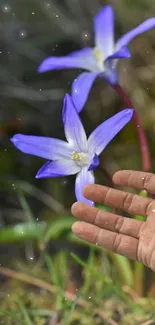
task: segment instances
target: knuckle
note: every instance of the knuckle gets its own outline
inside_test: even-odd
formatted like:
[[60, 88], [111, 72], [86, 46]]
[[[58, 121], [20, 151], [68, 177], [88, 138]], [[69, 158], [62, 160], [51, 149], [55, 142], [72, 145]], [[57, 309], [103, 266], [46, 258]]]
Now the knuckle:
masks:
[[154, 175], [152, 174], [148, 174], [144, 177], [143, 184], [143, 188], [147, 191], [149, 191], [149, 187], [150, 181]]
[[154, 272], [155, 270], [155, 246], [153, 243], [152, 248], [148, 261], [148, 265]]
[[153, 209], [154, 208], [155, 210], [155, 202], [152, 200], [150, 200], [150, 203], [149, 201], [146, 207], [146, 216], [148, 216]]
[[121, 234], [117, 233], [116, 233], [113, 241], [112, 248], [113, 252], [116, 252], [116, 254], [119, 250], [119, 248], [121, 244], [122, 238]]
[[108, 202], [108, 198], [110, 194], [113, 189], [109, 188], [108, 188], [104, 198], [104, 203], [107, 204]]
[[100, 210], [97, 210], [95, 216], [94, 217], [94, 221], [93, 222], [95, 225], [98, 224], [99, 220], [100, 220], [101, 212]]
[[138, 233], [137, 236], [138, 239], [143, 236], [143, 235], [146, 231], [146, 223], [144, 223], [146, 222], [142, 223]]
[[128, 177], [127, 186], [130, 187], [130, 185], [132, 182], [133, 177], [133, 173], [134, 172], [130, 171]]
[[99, 245], [102, 246], [102, 235], [100, 227], [97, 232], [98, 233], [94, 233], [94, 243], [95, 245]]
[[119, 215], [117, 219], [114, 227], [116, 232], [119, 232], [117, 233], [121, 232], [121, 230], [123, 227], [124, 222], [124, 218], [123, 218], [120, 216]]
[[130, 210], [131, 208], [131, 207], [133, 200], [134, 197], [133, 194], [129, 193], [127, 193], [124, 199], [123, 204], [123, 208], [126, 210]]

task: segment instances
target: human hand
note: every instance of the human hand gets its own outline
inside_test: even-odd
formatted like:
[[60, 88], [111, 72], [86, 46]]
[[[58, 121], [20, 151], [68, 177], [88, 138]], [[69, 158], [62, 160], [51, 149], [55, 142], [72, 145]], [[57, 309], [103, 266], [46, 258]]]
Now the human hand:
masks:
[[[126, 211], [133, 215], [141, 215], [147, 217], [145, 222], [104, 211], [81, 202], [74, 203], [72, 207], [72, 214], [76, 217], [84, 221], [85, 222], [75, 222], [72, 227], [72, 230], [75, 235], [93, 244], [96, 244], [116, 253], [123, 255], [131, 259], [139, 261], [155, 271], [155, 200], [149, 198], [145, 198], [138, 195], [94, 184], [85, 186], [83, 193], [87, 199], [110, 206], [114, 208], [118, 208]], [[155, 174], [143, 172], [127, 170], [115, 172], [113, 178], [113, 182], [118, 185], [132, 187], [136, 189], [142, 189], [155, 194]]]

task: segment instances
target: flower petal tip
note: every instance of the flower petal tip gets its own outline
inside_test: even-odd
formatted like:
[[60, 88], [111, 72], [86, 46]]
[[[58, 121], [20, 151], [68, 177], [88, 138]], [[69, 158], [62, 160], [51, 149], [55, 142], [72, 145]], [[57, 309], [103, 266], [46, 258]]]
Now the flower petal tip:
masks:
[[69, 105], [73, 108], [74, 107], [75, 109], [75, 106], [71, 96], [67, 93], [66, 94], [63, 101], [63, 106], [62, 115], [63, 123], [65, 123], [66, 119], [66, 113], [68, 105]]
[[48, 72], [49, 71], [54, 69], [52, 68], [54, 68], [52, 63], [53, 61], [51, 57], [47, 57], [49, 58], [44, 59], [40, 65], [39, 66], [37, 71], [40, 73]]
[[39, 73], [43, 73], [43, 72], [47, 71], [47, 69], [44, 64], [44, 60], [40, 65], [37, 70]]
[[134, 111], [134, 109], [132, 108], [126, 108], [124, 111], [125, 115], [129, 118], [129, 122], [130, 121], [133, 115]]
[[38, 170], [38, 172], [35, 177], [36, 179], [43, 178], [42, 172], [41, 174]]
[[133, 115], [134, 109], [132, 108], [127, 108], [126, 111], [127, 114], [129, 114]]
[[131, 54], [127, 46], [125, 50], [126, 50], [126, 58], [130, 58], [131, 56]]
[[14, 141], [14, 137], [10, 138], [10, 140], [13, 144], [15, 140]]
[[97, 16], [107, 13], [108, 14], [112, 12], [113, 12], [113, 7], [110, 5], [106, 5], [100, 9], [96, 15], [96, 19], [97, 17]]
[[10, 141], [15, 145], [19, 140], [19, 136], [21, 136], [19, 134], [15, 134], [11, 139], [10, 137]]

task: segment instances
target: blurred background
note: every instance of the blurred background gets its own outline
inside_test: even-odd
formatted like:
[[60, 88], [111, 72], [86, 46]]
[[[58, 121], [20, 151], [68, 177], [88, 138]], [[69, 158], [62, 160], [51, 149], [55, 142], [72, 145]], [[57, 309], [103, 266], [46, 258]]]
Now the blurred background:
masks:
[[[91, 0], [0, 0], [0, 267], [0, 316], [1, 324], [61, 324], [66, 325], [108, 324], [112, 325], [121, 324], [155, 324], [155, 316], [152, 311], [155, 305], [154, 298], [155, 293], [154, 274], [139, 264], [130, 262], [126, 259], [90, 246], [75, 238], [71, 233], [70, 229], [74, 219], [71, 215], [70, 208], [75, 199], [74, 190], [74, 176], [54, 179], [35, 179], [36, 173], [45, 161], [41, 158], [25, 155], [13, 147], [9, 139], [16, 133], [54, 137], [65, 139], [61, 117], [63, 98], [66, 92], [70, 93], [72, 82], [81, 71], [77, 69], [54, 71], [42, 74], [37, 73], [38, 65], [48, 56], [62, 56], [86, 46], [93, 46], [93, 17], [105, 4], [111, 4], [115, 12], [115, 39], [146, 19], [155, 15], [155, 2], [151, 0], [119, 0], [115, 1]], [[131, 60], [121, 60], [119, 67], [120, 84], [124, 87], [139, 115], [149, 143], [152, 166], [151, 171], [155, 173], [155, 28], [148, 32], [139, 36], [129, 45], [132, 55]], [[142, 169], [139, 143], [134, 125], [130, 123], [110, 144], [100, 157], [100, 167], [95, 173], [97, 183], [111, 185], [110, 175], [120, 169]], [[115, 91], [101, 79], [97, 79], [91, 91], [84, 110], [80, 114], [88, 135], [103, 121], [125, 107]], [[90, 316], [90, 305], [93, 309]], [[36, 285], [34, 279], [39, 279]], [[109, 208], [102, 206], [103, 210]]]

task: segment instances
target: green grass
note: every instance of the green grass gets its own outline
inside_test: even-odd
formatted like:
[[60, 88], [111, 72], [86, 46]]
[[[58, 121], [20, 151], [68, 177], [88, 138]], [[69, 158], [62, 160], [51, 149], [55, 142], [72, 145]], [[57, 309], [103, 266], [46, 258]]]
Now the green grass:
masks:
[[[58, 318], [60, 325], [88, 325], [98, 325], [103, 324], [104, 317], [115, 320], [119, 317], [119, 322], [115, 324], [126, 325], [136, 325], [145, 320], [153, 319], [152, 311], [155, 307], [155, 301], [151, 298], [144, 298], [134, 299], [130, 297], [130, 289], [128, 295], [125, 291], [121, 281], [118, 281], [118, 276], [115, 265], [105, 255], [105, 253], [98, 253], [96, 256], [96, 247], [90, 249], [89, 257], [85, 262], [79, 256], [70, 253], [64, 250], [58, 253], [54, 256], [50, 256], [47, 251], [43, 251], [42, 262], [37, 268], [34, 263], [35, 273], [35, 278], [34, 275], [33, 266], [26, 268], [25, 273], [29, 275], [32, 283], [28, 285], [23, 281], [12, 281], [8, 283], [10, 296], [1, 302], [0, 315], [0, 320], [9, 325], [19, 324], [30, 325], [41, 325], [46, 323], [47, 319]], [[79, 285], [77, 285], [77, 275], [75, 279], [71, 274], [73, 267], [74, 269], [79, 265], [81, 269], [78, 276], [81, 280]], [[45, 290], [42, 286], [40, 288], [33, 283], [33, 279], [43, 279], [46, 284], [50, 283]], [[115, 272], [111, 273], [111, 268], [115, 268]], [[101, 317], [100, 312], [104, 312], [104, 316]], [[21, 262], [22, 273], [24, 267]], [[72, 285], [73, 292], [69, 292]], [[20, 270], [16, 273], [18, 279], [18, 273]], [[51, 290], [51, 283], [53, 289]]]
[[[154, 319], [153, 311], [155, 308], [155, 302], [151, 297], [145, 298], [141, 297], [143, 292], [143, 285], [145, 281], [144, 272], [144, 267], [140, 264], [131, 262], [126, 258], [109, 252], [99, 247], [87, 243], [73, 235], [70, 229], [74, 219], [72, 216], [61, 217], [48, 223], [36, 223], [33, 215], [24, 196], [20, 194], [20, 202], [24, 211], [28, 216], [29, 222], [6, 228], [0, 232], [0, 243], [23, 242], [28, 239], [35, 240], [36, 246], [40, 249], [40, 262], [29, 265], [23, 265], [21, 260], [17, 263], [18, 267], [16, 277], [12, 276], [12, 280], [7, 283], [7, 290], [10, 292], [9, 296], [0, 302], [0, 320], [2, 324], [12, 325], [16, 324], [33, 325], [44, 325], [49, 318], [61, 325], [97, 325], [106, 324], [112, 325], [110, 319], [121, 325], [134, 325], [141, 324], [140, 322]], [[53, 241], [55, 244], [61, 240], [68, 241], [73, 247], [73, 251], [69, 251], [62, 249], [54, 255], [50, 255], [47, 248], [48, 242]], [[74, 253], [74, 247], [78, 247], [81, 251], [85, 245], [89, 250], [89, 255], [87, 259], [83, 259]], [[29, 281], [24, 279], [29, 275]], [[78, 273], [74, 274], [76, 269], [78, 269]], [[21, 271], [23, 276], [17, 273]], [[105, 206], [100, 208], [107, 209]]]

